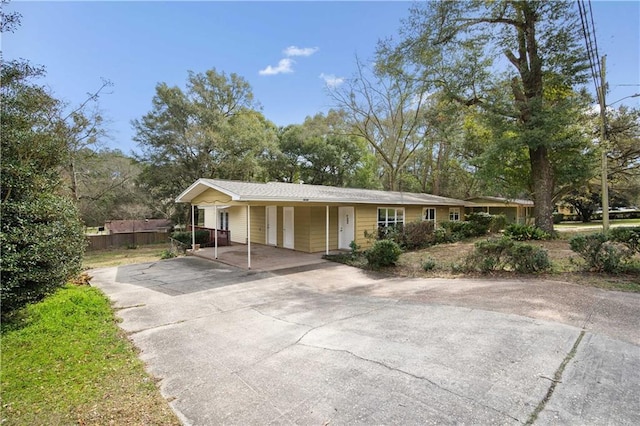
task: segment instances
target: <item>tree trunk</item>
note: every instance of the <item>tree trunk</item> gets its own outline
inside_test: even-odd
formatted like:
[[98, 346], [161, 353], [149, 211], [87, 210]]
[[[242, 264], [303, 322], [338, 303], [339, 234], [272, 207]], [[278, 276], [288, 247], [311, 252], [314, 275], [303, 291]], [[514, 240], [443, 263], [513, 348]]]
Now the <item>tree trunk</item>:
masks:
[[535, 149], [529, 148], [532, 182], [534, 190], [534, 209], [535, 225], [548, 233], [553, 233], [553, 215], [554, 205], [552, 199], [552, 192], [549, 188], [553, 188], [553, 175], [552, 166], [549, 160], [547, 149], [544, 145]]

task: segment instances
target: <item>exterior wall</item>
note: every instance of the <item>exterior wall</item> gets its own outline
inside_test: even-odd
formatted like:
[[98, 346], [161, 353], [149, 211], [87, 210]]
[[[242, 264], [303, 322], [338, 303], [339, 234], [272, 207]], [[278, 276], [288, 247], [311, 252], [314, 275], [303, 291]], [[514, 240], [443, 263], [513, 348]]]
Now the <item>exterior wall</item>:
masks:
[[311, 252], [310, 242], [310, 238], [311, 210], [311, 206], [305, 206], [303, 207], [294, 207], [294, 250], [307, 252]]
[[204, 206], [199, 208], [201, 208], [204, 212], [204, 221], [202, 226], [209, 228], [215, 229], [216, 227], [216, 219], [215, 215], [214, 208], [213, 206]]
[[251, 230], [251, 242], [254, 243], [265, 244], [266, 240], [266, 207], [260, 206], [251, 206], [251, 224], [250, 222]]
[[[441, 223], [449, 221], [449, 206], [436, 206], [436, 227], [438, 227]], [[461, 208], [461, 214], [465, 213], [464, 212], [464, 208], [462, 206]]]
[[372, 205], [357, 205], [355, 208], [355, 243], [363, 249], [370, 248], [374, 240], [375, 239], [369, 239], [365, 237], [365, 232], [368, 234], [377, 235], [377, 210], [378, 206]]
[[237, 243], [246, 244], [247, 242], [246, 210], [246, 206], [233, 206], [228, 208], [229, 216], [229, 228], [231, 236], [231, 241]]
[[[310, 252], [323, 252], [326, 248], [326, 207], [311, 207], [310, 214]], [[338, 207], [333, 206], [329, 208], [329, 250], [336, 250], [338, 246]]]
[[423, 207], [421, 206], [406, 206], [405, 209], [405, 223], [413, 222], [422, 220], [422, 215]]

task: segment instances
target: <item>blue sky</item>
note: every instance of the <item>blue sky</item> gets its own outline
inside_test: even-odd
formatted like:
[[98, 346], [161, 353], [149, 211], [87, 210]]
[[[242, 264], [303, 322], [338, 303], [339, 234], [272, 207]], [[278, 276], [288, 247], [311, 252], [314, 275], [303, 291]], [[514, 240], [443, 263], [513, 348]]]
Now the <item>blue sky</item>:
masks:
[[[327, 82], [337, 82], [354, 74], [356, 53], [362, 59], [372, 58], [378, 39], [397, 36], [403, 18], [407, 17], [411, 2], [402, 1], [372, 2], [356, 1], [344, 2], [203, 2], [124, 1], [120, 2], [38, 2], [14, 0], [7, 8], [22, 13], [22, 25], [15, 33], [2, 35], [2, 48], [5, 59], [22, 58], [46, 66], [47, 76], [44, 81], [58, 97], [76, 104], [100, 86], [102, 77], [115, 83], [100, 100], [101, 107], [110, 122], [109, 128], [112, 138], [106, 145], [128, 153], [136, 149], [129, 121], [148, 113], [157, 82], [184, 86], [188, 70], [203, 72], [212, 68], [228, 73], [237, 73], [249, 82], [266, 118], [279, 125], [301, 123], [305, 117], [329, 109], [332, 104], [325, 91]], [[607, 75], [611, 90], [607, 98], [611, 102], [640, 91], [640, 2], [592, 1], [600, 52], [607, 55]], [[620, 102], [640, 106], [640, 97]]]

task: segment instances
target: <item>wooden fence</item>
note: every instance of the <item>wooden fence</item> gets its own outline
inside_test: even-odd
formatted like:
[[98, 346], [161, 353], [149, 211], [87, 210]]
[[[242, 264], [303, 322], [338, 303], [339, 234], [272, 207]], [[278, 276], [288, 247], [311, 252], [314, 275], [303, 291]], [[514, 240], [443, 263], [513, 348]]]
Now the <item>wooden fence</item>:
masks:
[[123, 233], [103, 235], [95, 235], [87, 236], [89, 243], [87, 250], [89, 251], [123, 247], [165, 243], [169, 242], [170, 233], [162, 232], [131, 232], [129, 233]]

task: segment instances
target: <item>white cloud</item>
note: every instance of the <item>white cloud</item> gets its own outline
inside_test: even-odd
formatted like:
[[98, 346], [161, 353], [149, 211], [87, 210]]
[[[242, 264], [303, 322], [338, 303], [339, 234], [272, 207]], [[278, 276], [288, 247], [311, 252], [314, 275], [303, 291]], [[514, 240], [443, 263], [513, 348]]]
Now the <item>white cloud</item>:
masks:
[[314, 47], [300, 48], [296, 46], [290, 46], [283, 50], [284, 55], [289, 57], [294, 56], [310, 56], [319, 50], [319, 48], [318, 47]]
[[335, 75], [331, 74], [327, 74], [321, 73], [319, 77], [324, 80], [326, 85], [330, 88], [335, 88], [343, 84], [345, 79], [342, 77], [336, 77]]
[[286, 58], [279, 60], [277, 67], [268, 66], [264, 69], [259, 71], [259, 75], [275, 75], [283, 73], [293, 73], [292, 65], [294, 62], [293, 60]]

